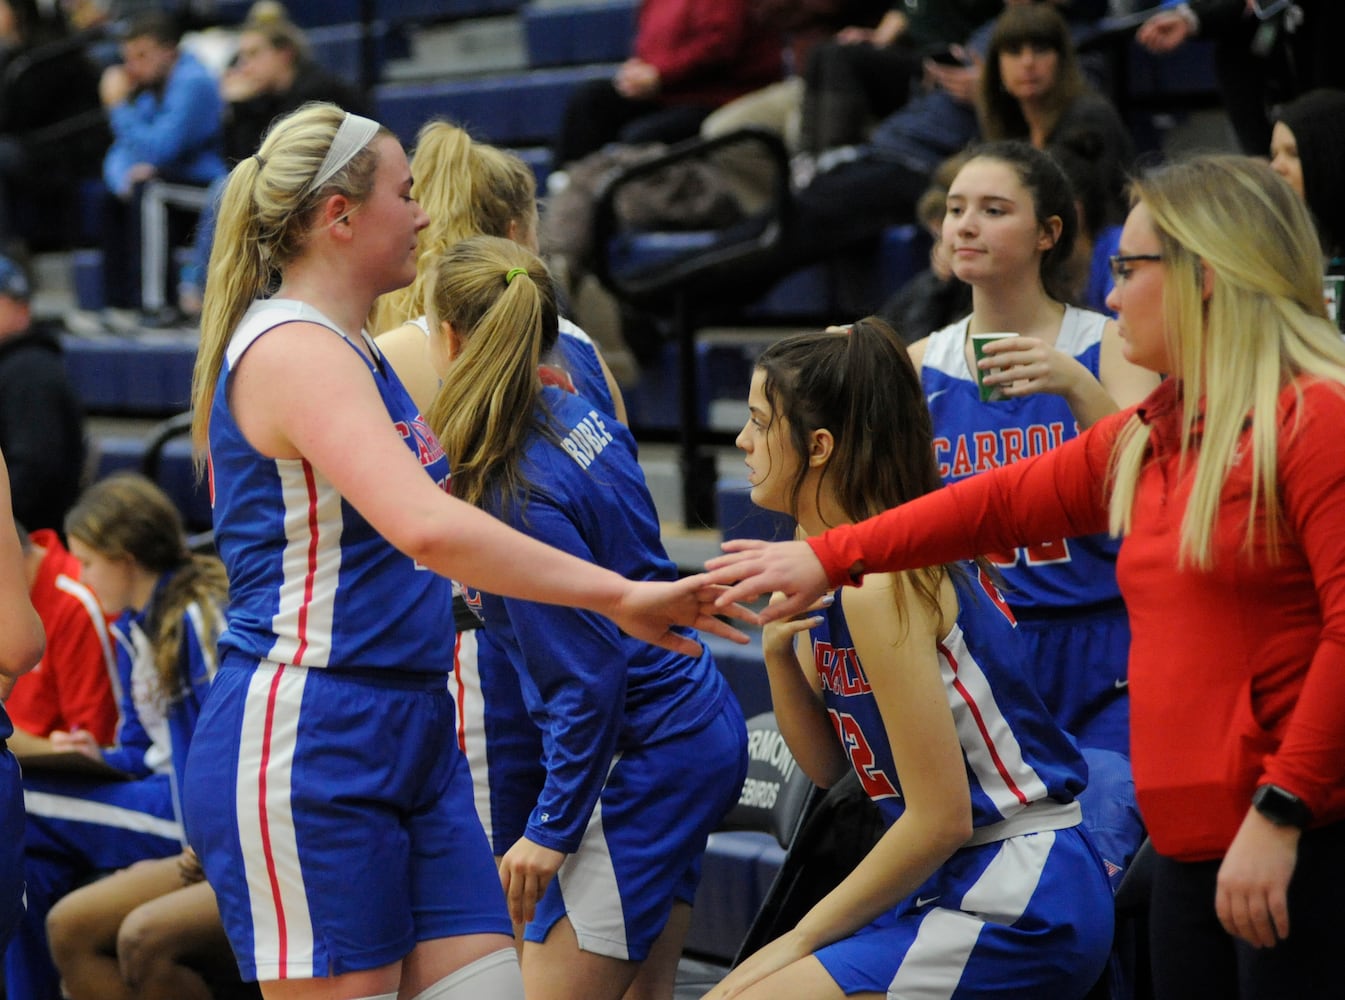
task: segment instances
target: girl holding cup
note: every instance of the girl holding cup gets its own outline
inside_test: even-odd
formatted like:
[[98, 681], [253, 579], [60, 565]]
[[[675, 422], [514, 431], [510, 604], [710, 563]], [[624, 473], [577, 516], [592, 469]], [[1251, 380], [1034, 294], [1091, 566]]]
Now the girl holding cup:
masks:
[[[1156, 386], [1157, 377], [1124, 360], [1115, 324], [1102, 315], [1066, 304], [1067, 267], [1078, 226], [1074, 197], [1066, 176], [1050, 156], [1024, 142], [1008, 141], [979, 146], [950, 185], [942, 234], [956, 276], [972, 287], [972, 314], [912, 345], [911, 356], [920, 372], [934, 424], [936, 457], [943, 480], [948, 483], [1053, 448], [1119, 407], [1135, 403]], [[1033, 649], [1037, 689], [1061, 725], [1085, 745], [1127, 753], [1126, 664], [1128, 629], [1114, 578], [1115, 543], [1099, 535], [1083, 539], [1056, 540], [989, 556], [1005, 575], [1009, 600]]]

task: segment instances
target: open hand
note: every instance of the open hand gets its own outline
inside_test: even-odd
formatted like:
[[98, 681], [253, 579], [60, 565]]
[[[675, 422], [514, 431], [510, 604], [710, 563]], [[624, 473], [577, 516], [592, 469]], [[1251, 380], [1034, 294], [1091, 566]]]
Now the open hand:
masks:
[[762, 624], [795, 616], [809, 609], [829, 588], [825, 571], [810, 547], [803, 540], [771, 543], [748, 539], [736, 539], [723, 543], [725, 554], [707, 561], [705, 579], [712, 584], [730, 584], [716, 599], [716, 608], [727, 609], [742, 601], [751, 601], [765, 594], [779, 592], [784, 596], [777, 602], [773, 601], [756, 619]]
[[730, 600], [720, 600], [725, 589], [716, 585], [704, 574], [669, 582], [632, 582], [617, 608], [610, 613], [612, 620], [631, 636], [671, 650], [693, 656], [700, 655], [700, 645], [694, 640], [673, 630], [673, 626], [683, 626], [716, 635], [744, 645], [750, 640], [743, 632], [714, 616], [724, 615], [754, 624], [759, 620], [755, 614]]
[[1042, 393], [1068, 397], [1077, 393], [1082, 380], [1093, 381], [1091, 373], [1077, 360], [1034, 337], [1013, 337], [986, 343], [983, 349], [984, 356], [978, 365], [984, 374], [982, 380], [987, 387], [994, 387], [1002, 398], [1015, 398]]

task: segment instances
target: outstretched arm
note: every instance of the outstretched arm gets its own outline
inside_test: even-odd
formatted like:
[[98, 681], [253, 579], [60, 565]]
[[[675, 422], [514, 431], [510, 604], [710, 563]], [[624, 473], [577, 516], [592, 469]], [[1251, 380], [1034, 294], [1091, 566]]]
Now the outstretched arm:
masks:
[[1106, 487], [1112, 443], [1129, 415], [1115, 414], [1073, 440], [1040, 455], [973, 476], [950, 487], [940, 489], [857, 524], [840, 526], [804, 542], [765, 543], [743, 540], [725, 543], [726, 554], [707, 562], [708, 582], [732, 585], [717, 599], [725, 605], [778, 591], [786, 598], [761, 612], [760, 621], [769, 622], [801, 613], [831, 586], [859, 583], [865, 573], [890, 572], [940, 564], [1035, 543], [1048, 538], [1066, 538], [1106, 531], [1108, 524]]
[[[306, 460], [396, 548], [437, 573], [494, 593], [540, 602], [581, 607], [606, 615], [632, 636], [677, 651], [695, 655], [700, 649], [694, 641], [672, 630], [679, 624], [745, 643], [745, 635], [713, 616], [719, 612], [753, 621], [749, 611], [715, 607], [717, 593], [703, 576], [668, 582], [634, 582], [522, 535], [482, 511], [449, 496], [433, 482], [399, 438], [364, 364], [329, 329], [291, 322], [272, 331], [252, 345], [234, 370], [230, 403], [242, 432], [253, 446], [269, 457]], [[294, 378], [294, 358], [304, 358], [304, 378]]]

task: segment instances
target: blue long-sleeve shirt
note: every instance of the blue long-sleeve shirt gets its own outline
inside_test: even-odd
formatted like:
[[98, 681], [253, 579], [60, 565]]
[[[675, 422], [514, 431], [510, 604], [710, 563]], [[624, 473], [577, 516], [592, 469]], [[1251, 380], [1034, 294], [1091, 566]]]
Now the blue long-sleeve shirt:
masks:
[[169, 181], [206, 185], [227, 171], [221, 154], [222, 104], [216, 81], [192, 53], [182, 50], [160, 91], [144, 90], [109, 110], [109, 119], [114, 139], [103, 161], [103, 179], [110, 191], [124, 193], [129, 190], [128, 172], [135, 164], [150, 163], [161, 178]]
[[[613, 756], [626, 748], [646, 746], [699, 729], [718, 709], [729, 691], [707, 648], [698, 658], [677, 654], [627, 636], [606, 618], [587, 611], [481, 594], [481, 608], [486, 628], [516, 667], [528, 712], [542, 731], [545, 783], [524, 835], [542, 846], [568, 853], [577, 849], [605, 782]], [[637, 460], [635, 444], [628, 431], [583, 398], [552, 388], [544, 392], [555, 439], [536, 431], [529, 439], [521, 469], [532, 488], [525, 502], [490, 509], [517, 529], [567, 552], [637, 580], [672, 580], [677, 572], [662, 547], [655, 509]]]

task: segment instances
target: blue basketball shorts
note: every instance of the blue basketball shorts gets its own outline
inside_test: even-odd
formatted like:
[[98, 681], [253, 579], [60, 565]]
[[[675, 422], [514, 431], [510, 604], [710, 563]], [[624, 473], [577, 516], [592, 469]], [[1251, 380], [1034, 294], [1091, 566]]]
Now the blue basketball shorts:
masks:
[[403, 958], [418, 941], [475, 933], [512, 933], [495, 865], [473, 805], [470, 778], [456, 743], [454, 707], [445, 675], [379, 670], [306, 669], [230, 656], [219, 670], [196, 730], [188, 762], [184, 800], [187, 833], [218, 896], [225, 927], [244, 979], [272, 980], [323, 977], [382, 966]]
[[703, 728], [657, 744], [624, 750], [612, 761], [606, 782], [578, 850], [566, 859], [539, 904], [534, 918], [525, 928], [525, 941], [543, 942], [560, 917], [568, 917], [582, 950], [624, 960], [643, 961], [666, 924], [674, 901], [693, 901], [707, 838], [738, 799], [747, 769], [746, 726], [736, 700], [730, 694]]
[[958, 851], [919, 890], [855, 934], [816, 951], [815, 956], [846, 995], [871, 991], [893, 998], [918, 997], [922, 1000], [1006, 1000], [1033, 997], [1069, 1000], [1082, 997], [1097, 981], [1106, 963], [1113, 939], [1113, 900], [1102, 864], [1081, 826], [1068, 829], [1027, 834]]

